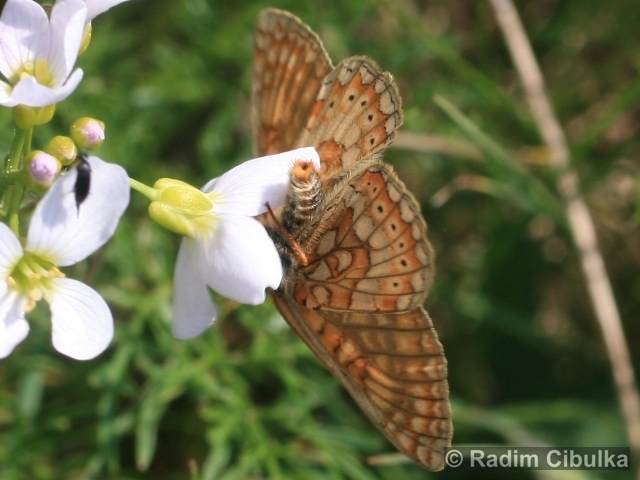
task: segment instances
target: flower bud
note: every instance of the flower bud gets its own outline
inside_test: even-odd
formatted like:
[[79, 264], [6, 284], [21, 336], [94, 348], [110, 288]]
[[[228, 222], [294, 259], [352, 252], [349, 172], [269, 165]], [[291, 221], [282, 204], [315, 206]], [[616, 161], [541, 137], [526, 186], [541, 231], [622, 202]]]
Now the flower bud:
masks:
[[99, 120], [87, 117], [82, 117], [71, 124], [70, 133], [71, 137], [78, 147], [89, 150], [93, 150], [99, 147], [105, 139], [105, 123]]
[[63, 166], [69, 166], [74, 161], [78, 154], [78, 150], [75, 144], [71, 138], [66, 136], [55, 136], [45, 145], [44, 151], [59, 160]]
[[31, 178], [37, 185], [48, 186], [52, 183], [56, 176], [60, 172], [61, 164], [57, 159], [51, 155], [42, 151], [36, 150], [31, 152], [30, 156], [28, 158], [28, 170]]
[[55, 111], [55, 104], [44, 107], [31, 107], [24, 105], [18, 105], [12, 109], [14, 121], [22, 129], [28, 129], [34, 126], [41, 125], [49, 122], [52, 118]]

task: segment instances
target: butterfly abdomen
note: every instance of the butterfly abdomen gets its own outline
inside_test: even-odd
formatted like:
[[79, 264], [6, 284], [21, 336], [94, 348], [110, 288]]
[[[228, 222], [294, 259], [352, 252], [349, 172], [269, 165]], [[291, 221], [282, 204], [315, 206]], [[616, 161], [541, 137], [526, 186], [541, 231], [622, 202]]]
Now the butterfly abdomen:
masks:
[[308, 262], [306, 254], [301, 245], [302, 238], [310, 231], [307, 225], [317, 223], [325, 203], [325, 199], [319, 175], [311, 161], [296, 161], [291, 170], [287, 196], [280, 221], [274, 212], [270, 210], [271, 221], [265, 224], [265, 228], [272, 239], [280, 256], [285, 272], [284, 279], [290, 278], [290, 273], [299, 265], [306, 266]]
[[289, 189], [285, 208], [283, 213], [282, 222], [285, 229], [295, 238], [303, 226], [307, 225], [314, 220], [323, 207], [325, 199], [320, 179], [318, 173], [311, 162], [297, 161], [291, 171]]

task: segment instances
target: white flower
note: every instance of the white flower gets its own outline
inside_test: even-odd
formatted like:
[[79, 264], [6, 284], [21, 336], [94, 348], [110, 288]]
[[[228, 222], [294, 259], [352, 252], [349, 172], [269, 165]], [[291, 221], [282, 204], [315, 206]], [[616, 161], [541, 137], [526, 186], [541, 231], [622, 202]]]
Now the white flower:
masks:
[[113, 7], [128, 0], [84, 0], [86, 4], [87, 8], [87, 22], [91, 21], [92, 19], [108, 10]]
[[289, 175], [294, 162], [300, 160], [313, 162], [315, 168], [319, 170], [319, 158], [314, 148], [304, 148], [282, 154], [263, 157], [245, 162], [218, 178], [207, 183], [202, 190], [211, 203], [206, 216], [201, 215], [194, 223], [197, 232], [183, 239], [177, 259], [174, 277], [173, 332], [177, 338], [190, 338], [199, 334], [214, 322], [217, 316], [217, 309], [210, 296], [208, 286], [225, 297], [244, 303], [259, 304], [265, 300], [265, 288], [278, 288], [282, 277], [282, 267], [277, 250], [263, 226], [252, 217], [266, 212], [266, 202], [274, 209], [284, 204], [289, 183]]
[[126, 172], [117, 165], [106, 163], [96, 157], [87, 157], [91, 166], [92, 178], [89, 195], [78, 209], [74, 194], [76, 175], [75, 169], [57, 180], [36, 207], [31, 220], [24, 248], [11, 230], [0, 222], [0, 358], [6, 357], [26, 336], [29, 329], [25, 316], [41, 298], [50, 304], [53, 346], [60, 352], [78, 360], [92, 359], [107, 347], [113, 336], [113, 319], [107, 304], [96, 291], [81, 282], [64, 277], [57, 267], [72, 265], [82, 260], [106, 243], [113, 234], [119, 220], [129, 201], [129, 184]]
[[7, 81], [0, 81], [0, 105], [11, 107], [21, 104], [32, 107], [42, 107], [54, 104], [68, 97], [81, 81], [83, 73], [80, 69], [72, 70], [76, 61], [83, 36], [87, 14], [87, 8], [82, 0], [58, 0], [54, 5], [49, 19], [43, 8], [32, 0], [7, 0], [0, 18], [0, 72]]

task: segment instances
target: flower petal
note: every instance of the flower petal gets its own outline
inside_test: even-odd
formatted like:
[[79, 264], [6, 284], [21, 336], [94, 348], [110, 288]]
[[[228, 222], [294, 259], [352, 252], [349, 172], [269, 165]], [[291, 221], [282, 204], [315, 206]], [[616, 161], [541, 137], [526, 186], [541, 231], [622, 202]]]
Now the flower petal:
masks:
[[7, 0], [0, 17], [0, 72], [7, 80], [14, 81], [13, 77], [22, 67], [25, 62], [46, 56], [49, 50], [49, 21], [43, 8], [33, 0]]
[[28, 334], [29, 326], [24, 317], [24, 299], [20, 298], [15, 291], [9, 288], [7, 280], [13, 269], [24, 253], [17, 237], [4, 223], [0, 223], [0, 359], [8, 356], [13, 350]]
[[223, 296], [243, 303], [259, 304], [265, 301], [265, 289], [269, 287], [274, 289], [279, 286], [282, 278], [282, 266], [275, 246], [262, 225], [252, 218], [228, 215], [220, 217], [218, 227], [209, 244], [202, 245], [200, 272], [208, 285]]
[[200, 274], [200, 265], [202, 261], [199, 256], [199, 252], [194, 240], [185, 237], [181, 244], [177, 259], [174, 273], [173, 298], [173, 333], [176, 338], [187, 339], [198, 335], [215, 322], [217, 315], [217, 310], [211, 298], [204, 280]]
[[57, 86], [64, 84], [77, 59], [84, 33], [86, 21], [87, 8], [83, 0], [57, 0], [52, 8], [50, 21], [51, 35], [51, 46], [48, 57], [49, 68], [53, 78], [53, 85]]
[[65, 84], [54, 88], [50, 88], [41, 84], [33, 77], [29, 76], [22, 79], [16, 84], [11, 93], [9, 101], [1, 104], [7, 106], [13, 106], [21, 104], [33, 107], [41, 107], [51, 105], [59, 102], [65, 99], [73, 92], [80, 82], [83, 76], [83, 71], [80, 69], [76, 69], [69, 78]]
[[19, 104], [12, 99], [12, 93], [13, 87], [6, 82], [0, 81], [0, 105], [7, 107], [13, 107]]
[[17, 237], [6, 224], [0, 222], [0, 288], [6, 284], [6, 280], [9, 276], [15, 266], [22, 257], [23, 255], [23, 249]]
[[219, 203], [214, 210], [219, 213], [230, 213], [238, 215], [255, 216], [267, 211], [265, 205], [268, 202], [272, 208], [276, 208], [284, 204], [289, 184], [289, 176], [292, 167], [297, 160], [303, 160], [312, 161], [319, 171], [320, 165], [319, 157], [314, 147], [306, 147], [284, 153], [262, 157], [247, 161], [232, 169], [220, 177], [208, 182], [202, 190], [207, 193], [215, 191], [220, 194]]
[[9, 290], [6, 282], [0, 282], [0, 358], [5, 358], [13, 351], [15, 347], [25, 339], [29, 331], [29, 326], [24, 317], [24, 300], [18, 296], [15, 292]]
[[112, 340], [114, 331], [112, 315], [104, 299], [94, 290], [88, 286], [76, 280], [65, 278], [55, 280], [55, 293], [51, 299], [50, 306], [52, 319], [52, 343], [56, 350], [72, 358], [79, 360], [87, 360], [95, 357], [104, 351]]
[[91, 168], [91, 176], [89, 194], [85, 201], [78, 206], [75, 201], [74, 189], [77, 173], [74, 168], [54, 182], [51, 188], [36, 207], [29, 227], [26, 250], [37, 254], [59, 266], [71, 265], [82, 260], [106, 243], [113, 234], [120, 218], [128, 204], [130, 190], [126, 171], [118, 165], [107, 163], [97, 157], [91, 156], [86, 158]]
[[113, 7], [128, 0], [85, 0], [87, 7], [87, 21], [90, 21], [98, 15], [103, 13]]

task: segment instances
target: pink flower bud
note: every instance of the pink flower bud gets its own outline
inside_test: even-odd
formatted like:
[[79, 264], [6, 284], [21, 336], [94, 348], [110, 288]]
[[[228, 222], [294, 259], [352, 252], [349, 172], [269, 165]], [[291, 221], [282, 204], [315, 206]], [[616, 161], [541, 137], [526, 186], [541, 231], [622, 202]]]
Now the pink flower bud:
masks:
[[59, 161], [54, 157], [42, 151], [37, 150], [32, 152], [29, 158], [29, 172], [33, 180], [37, 184], [47, 186], [51, 184], [60, 171], [61, 165]]
[[71, 137], [78, 147], [89, 150], [93, 150], [99, 147], [105, 139], [105, 123], [99, 120], [87, 117], [82, 117], [71, 124], [70, 135]]

